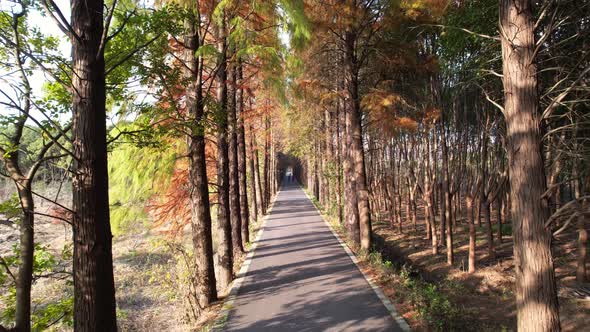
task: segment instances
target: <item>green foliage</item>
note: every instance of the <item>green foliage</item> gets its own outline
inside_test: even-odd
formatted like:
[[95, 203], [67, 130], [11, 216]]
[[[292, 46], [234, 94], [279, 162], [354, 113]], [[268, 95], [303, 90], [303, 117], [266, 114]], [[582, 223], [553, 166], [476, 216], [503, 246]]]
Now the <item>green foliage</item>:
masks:
[[400, 270], [399, 275], [402, 283], [407, 289], [409, 293], [408, 297], [410, 301], [416, 308], [420, 316], [429, 326], [438, 331], [447, 331], [460, 330], [460, 319], [461, 313], [458, 307], [453, 304], [445, 293], [441, 292], [439, 288], [434, 284], [426, 282], [418, 278], [413, 276], [414, 274], [409, 266], [405, 265]]
[[13, 193], [6, 201], [0, 203], [0, 215], [1, 215], [8, 220], [18, 219], [22, 216], [22, 212], [18, 195]]
[[281, 18], [288, 28], [290, 34], [291, 40], [290, 39], [291, 46], [297, 49], [301, 49], [310, 38], [312, 29], [311, 24], [304, 10], [304, 0], [279, 0], [278, 3], [284, 14]]
[[[109, 194], [111, 210], [111, 227], [114, 235], [120, 235], [147, 221], [147, 215], [145, 209], [149, 199], [156, 193], [165, 186], [172, 171], [179, 152], [173, 145], [168, 146], [154, 147], [120, 143], [115, 146], [109, 156]], [[137, 128], [134, 124], [117, 129], [121, 130], [133, 130]]]
[[[45, 331], [49, 327], [58, 323], [69, 326], [73, 325], [73, 297], [70, 292], [66, 292], [56, 299], [50, 300], [49, 302], [44, 299], [36, 300], [31, 315], [32, 331]], [[7, 305], [4, 311], [0, 312], [0, 323], [4, 325], [9, 325], [14, 321], [16, 312], [16, 285], [15, 281], [9, 274], [7, 270], [8, 268], [14, 276], [18, 268], [20, 261], [19, 255], [20, 251], [18, 245], [14, 244], [12, 248], [12, 254], [1, 257], [3, 265], [0, 269], [0, 289], [6, 290], [4, 295], [0, 295], [0, 300]], [[71, 254], [67, 255], [71, 250], [71, 246], [66, 246], [62, 252], [62, 256], [58, 257], [52, 253], [47, 246], [43, 246], [39, 244], [35, 244], [34, 258], [33, 263], [33, 281], [37, 280], [40, 276], [55, 271], [59, 265], [59, 259], [71, 259]]]
[[58, 321], [63, 325], [68, 326], [73, 326], [73, 318], [74, 296], [68, 296], [51, 303], [47, 304], [33, 313], [31, 318], [32, 322], [32, 331], [44, 331]]

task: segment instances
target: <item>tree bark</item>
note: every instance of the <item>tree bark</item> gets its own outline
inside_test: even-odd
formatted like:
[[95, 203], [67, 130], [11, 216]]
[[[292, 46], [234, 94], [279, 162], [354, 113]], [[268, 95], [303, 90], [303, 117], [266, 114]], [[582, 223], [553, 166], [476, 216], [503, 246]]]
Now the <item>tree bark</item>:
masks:
[[263, 198], [265, 212], [268, 210], [270, 202], [270, 193], [271, 187], [270, 180], [271, 182], [270, 171], [270, 151], [271, 147], [270, 140], [270, 119], [268, 115], [265, 115], [264, 120], [264, 154], [263, 177], [264, 187], [263, 191], [264, 199]]
[[533, 11], [531, 0], [500, 0], [500, 22], [503, 63], [503, 79], [505, 103], [504, 110], [506, 120], [509, 156], [509, 166], [513, 228], [517, 310], [517, 327], [519, 331], [560, 331], [560, 325], [556, 287], [551, 249], [551, 233], [544, 225], [548, 217], [548, 202], [542, 197], [546, 189], [543, 159], [541, 155], [541, 140], [537, 113], [539, 106], [539, 99], [537, 91], [537, 71], [534, 60], [535, 39]]
[[246, 167], [247, 161], [243, 107], [243, 88], [241, 87], [243, 76], [241, 63], [238, 60], [237, 75], [237, 89], [236, 104], [238, 116], [237, 117], [237, 129], [238, 151], [237, 155], [238, 159], [239, 189], [239, 198], [241, 221], [241, 237], [244, 244], [250, 242], [249, 228], [250, 214], [248, 202], [247, 185], [247, 172]]
[[240, 207], [239, 169], [238, 168], [238, 147], [237, 124], [236, 86], [237, 78], [237, 72], [235, 64], [229, 64], [228, 69], [229, 82], [228, 89], [228, 105], [227, 114], [229, 145], [228, 150], [229, 174], [229, 202], [230, 218], [232, 237], [232, 244], [234, 261], [245, 252], [242, 243], [242, 221]]
[[22, 179], [21, 181], [15, 182], [17, 189], [23, 213], [23, 217], [20, 226], [19, 261], [19, 266], [16, 283], [15, 331], [31, 331], [31, 292], [33, 277], [34, 249], [34, 202], [30, 180]]
[[185, 50], [185, 68], [184, 73], [189, 82], [186, 88], [186, 105], [187, 111], [193, 123], [191, 134], [187, 139], [188, 143], [191, 214], [192, 239], [195, 259], [195, 287], [199, 308], [205, 308], [217, 299], [216, 283], [214, 269], [212, 231], [208, 180], [206, 171], [205, 136], [205, 129], [202, 124], [205, 116], [202, 87], [202, 59], [195, 58], [195, 53], [198, 48], [198, 34], [196, 26], [196, 18], [188, 16], [185, 21], [185, 36], [184, 40]]
[[364, 155], [360, 103], [358, 91], [358, 69], [359, 65], [355, 50], [355, 42], [357, 38], [354, 32], [348, 31], [345, 34], [345, 84], [348, 91], [348, 99], [349, 103], [348, 112], [350, 112], [350, 128], [351, 144], [350, 148], [352, 157], [355, 182], [358, 199], [357, 203], [358, 207], [360, 236], [360, 241], [361, 249], [370, 250], [372, 242], [371, 225], [371, 216], [369, 202], [369, 194], [367, 184], [365, 168], [365, 160]]
[[251, 208], [252, 215], [252, 219], [255, 223], [258, 219], [260, 209], [260, 203], [257, 192], [255, 158], [254, 144], [253, 143], [254, 139], [253, 130], [252, 126], [250, 126], [250, 137], [249, 144], [250, 156], [249, 160], [250, 176], [250, 183], [251, 193], [250, 197], [252, 198], [252, 210]]
[[468, 218], [469, 236], [468, 264], [468, 273], [474, 273], [476, 269], [476, 232], [474, 220], [474, 213], [473, 204], [475, 200], [473, 196], [466, 196], [466, 205]]
[[253, 130], [251, 126], [251, 141], [253, 152], [254, 170], [256, 199], [259, 210], [257, 215], [262, 216], [266, 213], [264, 201], [263, 191], [261, 181], [259, 160], [259, 156], [256, 138], [253, 133]]
[[347, 106], [345, 109], [345, 131], [344, 133], [346, 144], [342, 146], [344, 182], [345, 190], [344, 200], [345, 202], [345, 221], [346, 219], [348, 233], [355, 247], [360, 247], [360, 230], [359, 225], [358, 198], [356, 188], [356, 182], [353, 173], [353, 166], [350, 149], [352, 138], [350, 134], [351, 123], [351, 116]]
[[227, 119], [228, 105], [227, 82], [227, 60], [226, 55], [227, 47], [225, 35], [226, 31], [225, 26], [225, 17], [222, 17], [218, 27], [216, 27], [217, 47], [219, 53], [218, 62], [218, 69], [216, 78], [217, 82], [217, 89], [216, 93], [218, 112], [219, 112], [217, 130], [217, 180], [218, 202], [217, 220], [218, 238], [219, 241], [218, 246], [217, 255], [219, 271], [219, 282], [222, 288], [227, 288], [232, 280], [233, 276], [233, 258], [231, 226], [229, 206], [229, 172], [228, 149], [228, 128]]
[[447, 262], [448, 265], [452, 265], [454, 262], [453, 235], [452, 228], [452, 224], [450, 216], [450, 211], [452, 208], [451, 199], [449, 189], [449, 178], [448, 155], [446, 139], [446, 132], [444, 118], [444, 112], [441, 116], [441, 135], [442, 159], [442, 172], [443, 180], [442, 178], [441, 199], [441, 231], [444, 223], [446, 226], [446, 240]]
[[486, 224], [488, 251], [488, 256], [491, 260], [495, 260], [495, 250], [493, 232], [492, 224], [491, 219], [491, 204], [486, 197], [482, 202], [482, 206], [485, 220]]
[[72, 87], [75, 92], [72, 96], [73, 127], [72, 132], [74, 161], [72, 187], [73, 185], [73, 237], [74, 249], [73, 260], [74, 282], [74, 330], [79, 331], [117, 331], [115, 293], [112, 256], [112, 236], [110, 227], [108, 185], [105, 73], [104, 49], [100, 48], [103, 31], [104, 0], [90, 1], [71, 0], [71, 26], [77, 37], [72, 38]]

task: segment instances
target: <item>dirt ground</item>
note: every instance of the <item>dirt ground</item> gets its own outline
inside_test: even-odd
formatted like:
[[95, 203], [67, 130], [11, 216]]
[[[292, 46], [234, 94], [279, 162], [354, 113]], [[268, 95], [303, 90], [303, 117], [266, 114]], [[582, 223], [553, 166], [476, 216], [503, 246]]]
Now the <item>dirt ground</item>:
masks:
[[[512, 253], [512, 237], [504, 234], [501, 244], [496, 241], [496, 259], [488, 258], [486, 230], [485, 224], [477, 228], [477, 271], [472, 274], [467, 273], [468, 251], [468, 228], [465, 219], [459, 219], [455, 227], [454, 239], [455, 249], [455, 264], [450, 268], [446, 263], [446, 249], [440, 246], [438, 255], [432, 255], [431, 243], [425, 236], [425, 223], [418, 222], [416, 231], [411, 223], [404, 224], [404, 233], [400, 234], [387, 222], [383, 220], [374, 223], [375, 242], [386, 260], [410, 264], [425, 281], [446, 285], [438, 289], [447, 293], [454, 303], [462, 308], [466, 315], [466, 323], [470, 330], [512, 331], [516, 329], [513, 258]], [[590, 285], [578, 285], [575, 280], [577, 233], [574, 227], [570, 227], [568, 231], [560, 234], [553, 242], [553, 250], [559, 294], [561, 324], [564, 331], [584, 331], [590, 324]], [[400, 311], [412, 311], [407, 306], [404, 310], [402, 303]], [[418, 321], [413, 325], [420, 330]], [[408, 314], [411, 322], [412, 312]]]
[[[221, 307], [223, 298], [207, 310], [201, 312], [200, 317], [191, 317], [188, 313], [190, 304], [186, 302], [189, 287], [182, 284], [187, 284], [190, 277], [185, 258], [190, 261], [190, 257], [183, 257], [180, 248], [184, 253], [191, 246], [189, 226], [181, 239], [173, 239], [151, 228], [148, 223], [138, 227], [126, 235], [113, 238], [113, 257], [116, 292], [118, 325], [120, 331], [206, 331], [214, 321]], [[65, 246], [71, 246], [72, 233], [70, 225], [62, 221], [41, 216], [37, 216], [35, 223], [35, 242], [47, 247], [48, 251], [59, 257]], [[39, 279], [34, 283], [32, 292], [33, 306], [57, 300], [65, 294], [72, 295], [73, 291], [71, 271], [71, 260], [65, 259], [58, 263], [58, 268], [67, 272], [56, 277]], [[12, 246], [18, 242], [18, 230], [15, 224], [7, 221], [0, 214], [0, 255], [11, 254]], [[36, 209], [46, 214], [52, 205], [39, 199], [35, 199]], [[51, 327], [51, 331], [72, 331], [71, 327], [58, 323]], [[72, 194], [66, 190], [60, 193], [60, 202], [68, 202]], [[54, 187], [43, 193], [48, 197], [55, 197], [56, 192]], [[251, 235], [255, 235], [261, 223], [251, 225]], [[6, 199], [10, 190], [0, 191], [0, 199]], [[0, 299], [0, 312], [8, 306]], [[235, 263], [236, 272], [242, 261]], [[0, 288], [0, 293], [6, 292]]]
[[[120, 331], [191, 331], [190, 326], [199, 326], [200, 324], [189, 323], [184, 308], [184, 294], [178, 292], [178, 274], [187, 272], [169, 245], [170, 239], [146, 227], [140, 227], [130, 234], [113, 238], [113, 255], [116, 290], [118, 323]], [[67, 223], [37, 215], [35, 223], [35, 242], [45, 247], [58, 258], [66, 245], [71, 246], [72, 233], [71, 228]], [[56, 300], [66, 294], [73, 295], [73, 289], [71, 281], [71, 260], [64, 260], [58, 263], [60, 270], [65, 270], [65, 274], [49, 278], [41, 278], [35, 281], [32, 292], [33, 307]], [[18, 232], [17, 225], [7, 221], [0, 214], [0, 255], [11, 254], [12, 246], [18, 242]], [[51, 205], [38, 198], [35, 201], [37, 211], [47, 213]], [[50, 328], [55, 331], [71, 331], [72, 327], [57, 323]], [[60, 202], [67, 202], [71, 194], [65, 190], [60, 195]], [[49, 197], [55, 197], [55, 187], [43, 193]], [[7, 193], [11, 190], [0, 191], [1, 199], [7, 199]], [[0, 301], [0, 311], [4, 310], [8, 304]], [[210, 319], [208, 312], [202, 316]], [[198, 323], [206, 323], [208, 319], [204, 319]]]

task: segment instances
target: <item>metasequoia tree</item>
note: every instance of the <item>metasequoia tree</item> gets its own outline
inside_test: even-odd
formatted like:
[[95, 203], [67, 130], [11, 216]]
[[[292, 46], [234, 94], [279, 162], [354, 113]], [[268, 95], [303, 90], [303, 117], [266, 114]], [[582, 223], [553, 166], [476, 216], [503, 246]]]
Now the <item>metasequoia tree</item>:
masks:
[[500, 26], [502, 46], [504, 94], [504, 112], [506, 119], [508, 146], [511, 195], [511, 210], [514, 227], [514, 249], [518, 327], [519, 331], [559, 331], [560, 327], [556, 288], [551, 249], [551, 234], [545, 226], [549, 213], [547, 202], [543, 196], [546, 190], [538, 112], [539, 106], [537, 69], [534, 63], [535, 42], [533, 8], [530, 0], [502, 0], [500, 4]]
[[[104, 52], [108, 37], [108, 20], [105, 29], [103, 1], [88, 2], [73, 0], [71, 4], [71, 19], [69, 24], [62, 20], [62, 27], [67, 33], [72, 43], [72, 62], [73, 66], [72, 83], [72, 107], [73, 119], [72, 130], [73, 152], [73, 209], [74, 267], [74, 315], [75, 329], [82, 331], [116, 331], [116, 311], [112, 256], [112, 235], [110, 230], [108, 185], [106, 114], [105, 101], [106, 97]], [[113, 6], [106, 17], [112, 18]]]
[[217, 299], [216, 281], [214, 272], [211, 218], [206, 159], [205, 126], [204, 128], [205, 112], [203, 89], [204, 62], [202, 55], [197, 57], [197, 51], [204, 43], [208, 31], [202, 27], [201, 15], [203, 11], [197, 3], [196, 8], [188, 8], [184, 22], [184, 36], [183, 40], [184, 52], [184, 62], [183, 71], [188, 83], [186, 89], [186, 112], [190, 122], [189, 131], [187, 136], [189, 163], [189, 172], [191, 219], [193, 246], [196, 261], [195, 284], [199, 307], [204, 308]]

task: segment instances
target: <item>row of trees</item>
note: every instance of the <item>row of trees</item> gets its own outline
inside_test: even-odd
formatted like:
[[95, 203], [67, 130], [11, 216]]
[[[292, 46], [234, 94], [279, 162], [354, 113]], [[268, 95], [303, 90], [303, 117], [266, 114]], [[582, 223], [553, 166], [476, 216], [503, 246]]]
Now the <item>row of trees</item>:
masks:
[[290, 114], [295, 128], [293, 137], [307, 137], [308, 141], [292, 139], [289, 147], [304, 161], [299, 176], [319, 200], [344, 222], [352, 243], [365, 251], [371, 248], [371, 219], [385, 218], [400, 232], [423, 232], [436, 256], [443, 247], [449, 265], [455, 264], [456, 225], [466, 218], [469, 242], [468, 270], [471, 274], [478, 268], [476, 250], [477, 226], [484, 224], [488, 259], [495, 259], [497, 245], [503, 241], [503, 224], [512, 221], [518, 319], [518, 329], [524, 331], [555, 331], [560, 329], [556, 288], [551, 247], [552, 237], [566, 230], [578, 233], [577, 280], [587, 282], [586, 262], [589, 175], [588, 170], [588, 53], [588, 2], [512, 0], [498, 1], [431, 1], [341, 1], [307, 2], [316, 37], [301, 55], [306, 65], [294, 88], [297, 113]]
[[[0, 38], [3, 75], [1, 104], [9, 111], [2, 114], [2, 138], [0, 142], [0, 164], [3, 174], [15, 183], [22, 212], [18, 257], [14, 262], [1, 261], [3, 272], [12, 277], [16, 288], [14, 325], [10, 330], [31, 331], [31, 288], [34, 280], [35, 216], [45, 214], [35, 209], [34, 196], [54, 203], [59, 213], [49, 215], [71, 224], [73, 233], [74, 329], [78, 331], [117, 331], [109, 201], [108, 146], [124, 139], [135, 144], [165, 147], [170, 140], [186, 140], [187, 175], [173, 191], [187, 193], [188, 217], [180, 221], [180, 228], [190, 223], [195, 261], [195, 285], [198, 309], [204, 309], [218, 298], [218, 285], [223, 292], [232, 281], [234, 264], [241, 256], [249, 239], [249, 223], [265, 214], [278, 185], [278, 157], [270, 111], [281, 100], [279, 92], [282, 83], [281, 46], [278, 36], [280, 26], [296, 28], [292, 38], [305, 38], [307, 33], [299, 2], [265, 1], [246, 3], [238, 1], [191, 1], [180, 4], [161, 4], [156, 8], [145, 8], [131, 1], [91, 2], [72, 0], [69, 20], [54, 1], [15, 2], [11, 12], [0, 12]], [[43, 168], [55, 167], [59, 161], [72, 185], [72, 204], [40, 195], [33, 190], [37, 172]], [[61, 30], [72, 49], [71, 57], [59, 53], [60, 38], [44, 35], [30, 23], [31, 13], [41, 13]], [[23, 131], [31, 131], [42, 137], [42, 146], [31, 151], [23, 140]], [[31, 80], [42, 72], [48, 79], [43, 97], [32, 87]], [[120, 126], [134, 115], [137, 119], [131, 130]], [[183, 208], [184, 201], [163, 202], [174, 206], [171, 213]], [[217, 234], [217, 261], [214, 265], [213, 231]], [[166, 223], [176, 218], [156, 209]], [[211, 212], [217, 212], [214, 224]]]

